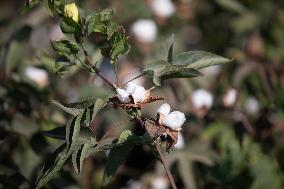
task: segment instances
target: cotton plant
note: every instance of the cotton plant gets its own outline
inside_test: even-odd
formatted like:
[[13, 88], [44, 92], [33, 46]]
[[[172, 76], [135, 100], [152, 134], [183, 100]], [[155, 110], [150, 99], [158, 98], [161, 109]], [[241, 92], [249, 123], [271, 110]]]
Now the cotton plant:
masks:
[[[180, 131], [186, 119], [184, 113], [176, 110], [172, 111], [169, 104], [165, 103], [160, 106], [155, 115], [148, 117], [142, 117], [141, 112], [147, 104], [162, 100], [167, 101], [161, 93], [156, 96], [151, 95], [152, 91], [162, 86], [165, 80], [177, 78], [189, 78], [201, 76], [200, 69], [220, 64], [225, 64], [231, 62], [231, 60], [208, 52], [200, 51], [193, 51], [183, 52], [175, 54], [173, 50], [173, 41], [169, 44], [165, 44], [167, 50], [163, 58], [147, 63], [141, 71], [143, 73], [125, 83], [121, 83], [116, 73], [116, 82], [112, 82], [109, 78], [104, 75], [97, 66], [99, 62], [92, 62], [89, 53], [86, 49], [86, 44], [90, 35], [99, 36], [103, 38], [96, 46], [103, 57], [113, 64], [114, 74], [117, 70], [118, 59], [122, 56], [125, 56], [130, 50], [130, 45], [124, 28], [115, 22], [113, 10], [105, 9], [93, 12], [79, 9], [75, 3], [64, 1], [54, 1], [44, 0], [49, 10], [53, 15], [57, 15], [61, 18], [60, 23], [60, 28], [65, 37], [57, 41], [51, 41], [51, 47], [57, 53], [59, 58], [64, 60], [70, 63], [62, 65], [62, 62], [55, 61], [56, 74], [63, 75], [71, 66], [78, 66], [90, 73], [94, 74], [104, 82], [104, 87], [109, 88], [112, 92], [108, 97], [102, 98], [89, 98], [82, 101], [69, 104], [52, 100], [52, 103], [70, 115], [70, 119], [65, 127], [59, 128], [44, 132], [47, 136], [64, 139], [64, 143], [58, 147], [44, 166], [32, 188], [39, 188], [47, 184], [52, 177], [59, 171], [68, 160], [71, 159], [76, 173], [80, 174], [84, 159], [90, 156], [93, 156], [100, 152], [109, 151], [105, 172], [102, 182], [102, 187], [107, 186], [116, 170], [123, 162], [132, 148], [136, 145], [149, 145], [153, 151], [157, 151], [161, 161], [165, 168], [167, 176], [172, 188], [176, 188], [175, 182], [171, 174], [166, 165], [164, 157], [164, 153], [170, 153], [172, 148], [176, 145], [180, 136]], [[124, 110], [129, 116], [129, 120], [136, 123], [145, 131], [144, 135], [140, 136], [135, 135], [131, 130], [124, 130], [119, 136], [115, 138], [108, 136], [108, 131], [103, 138], [98, 140], [93, 132], [89, 127], [99, 113], [107, 107]], [[200, 107], [206, 106], [210, 108], [213, 102], [213, 97], [208, 97], [207, 93], [200, 91], [194, 99], [195, 106]], [[143, 86], [137, 85], [133, 80], [146, 76], [150, 81], [151, 87], [148, 91]], [[156, 30], [154, 24], [149, 22], [148, 25], [152, 28], [151, 35], [143, 38], [147, 42], [153, 42], [156, 35]], [[134, 31], [141, 39], [141, 32], [147, 34], [148, 30], [138, 25], [134, 27]], [[41, 1], [28, 1], [29, 8], [35, 5]], [[207, 98], [205, 105], [203, 96]], [[167, 16], [174, 10], [168, 11]], [[167, 145], [164, 151], [163, 145]], [[142, 26], [146, 24], [143, 20]], [[66, 135], [58, 137], [64, 133]]]

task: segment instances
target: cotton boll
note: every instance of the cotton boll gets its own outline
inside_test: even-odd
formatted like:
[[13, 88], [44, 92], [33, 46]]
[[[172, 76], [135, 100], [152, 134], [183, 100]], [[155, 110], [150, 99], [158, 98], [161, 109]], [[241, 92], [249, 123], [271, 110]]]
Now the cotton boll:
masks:
[[145, 91], [144, 87], [140, 86], [136, 86], [134, 89], [134, 92], [132, 93], [131, 94], [134, 100], [134, 103], [141, 102], [145, 100], [146, 98], [146, 89]]
[[139, 19], [141, 20], [137, 20], [132, 26], [132, 31], [137, 38], [142, 42], [147, 43], [151, 43], [156, 39], [157, 33], [157, 27], [154, 21], [153, 21], [149, 19]]
[[167, 189], [169, 184], [167, 179], [164, 177], [157, 177], [153, 179], [151, 183], [153, 189]]
[[195, 91], [194, 91], [192, 95], [192, 103], [194, 107], [199, 109], [204, 107], [208, 109], [210, 109], [213, 103], [213, 97], [211, 93], [203, 89], [199, 89]]
[[174, 5], [171, 0], [153, 0], [151, 6], [152, 9], [155, 14], [159, 16], [164, 17], [166, 18], [171, 16], [173, 13], [174, 15], [174, 13], [176, 9]]
[[163, 104], [158, 108], [157, 113], [160, 113], [164, 115], [165, 116], [167, 116], [170, 112], [171, 108], [169, 104], [165, 103]]
[[120, 102], [124, 103], [128, 103], [129, 101], [129, 93], [127, 92], [123, 89], [118, 88], [116, 89], [117, 95], [118, 99], [119, 97]]
[[168, 127], [172, 129], [172, 130], [176, 130], [176, 129], [180, 128], [185, 121], [186, 119], [185, 120], [185, 115], [181, 112], [177, 111], [173, 111], [175, 112], [172, 112], [167, 116], [162, 119], [162, 123], [163, 125]]
[[255, 97], [251, 97], [247, 99], [245, 103], [245, 108], [246, 112], [248, 112], [250, 114], [257, 114], [259, 112], [260, 106], [258, 101]]
[[225, 106], [233, 106], [235, 104], [237, 97], [237, 91], [234, 89], [232, 88], [228, 90], [225, 95], [223, 99], [223, 102]]
[[30, 66], [25, 69], [25, 74], [29, 79], [33, 81], [40, 87], [42, 87], [42, 88], [47, 86], [49, 82], [48, 75], [48, 73], [43, 69], [41, 69], [37, 68]]
[[133, 93], [135, 88], [137, 85], [133, 82], [128, 82], [125, 89], [126, 89], [126, 93], [127, 91], [130, 95], [131, 94]]
[[183, 135], [179, 132], [178, 134], [178, 138], [177, 142], [174, 146], [175, 149], [183, 149], [185, 145], [184, 139]]

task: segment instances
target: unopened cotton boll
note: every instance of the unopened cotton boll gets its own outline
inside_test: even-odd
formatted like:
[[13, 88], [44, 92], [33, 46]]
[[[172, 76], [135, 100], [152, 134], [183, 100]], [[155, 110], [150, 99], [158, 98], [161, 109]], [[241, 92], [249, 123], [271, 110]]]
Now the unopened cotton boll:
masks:
[[25, 69], [25, 74], [28, 78], [36, 83], [39, 87], [43, 87], [47, 86], [49, 81], [48, 77], [48, 73], [43, 69], [36, 68], [31, 66], [30, 66]]
[[192, 95], [192, 103], [194, 107], [199, 109], [204, 107], [208, 109], [212, 107], [213, 101], [213, 97], [211, 93], [203, 89], [199, 89], [195, 91], [194, 91]]
[[124, 103], [128, 103], [129, 101], [129, 93], [127, 92], [123, 89], [118, 88], [116, 89], [118, 100], [119, 98], [120, 102]]
[[171, 16], [173, 13], [174, 15], [174, 13], [176, 9], [174, 5], [171, 0], [153, 0], [151, 6], [152, 9], [155, 14], [159, 16], [164, 17], [166, 18]]
[[142, 20], [137, 20], [132, 26], [132, 31], [135, 36], [142, 42], [147, 43], [151, 43], [156, 39], [157, 33], [157, 27], [154, 21], [149, 19], [140, 19]]
[[162, 119], [162, 124], [167, 127], [171, 128], [172, 130], [176, 130], [182, 126], [182, 125], [185, 121], [186, 120], [185, 117], [184, 113], [177, 111], [173, 111], [175, 112], [172, 112], [168, 115]]
[[135, 86], [133, 93], [131, 93], [132, 97], [133, 97], [134, 103], [140, 102], [145, 100], [146, 98], [146, 89], [145, 91], [144, 87], [140, 86]]
[[163, 104], [158, 108], [157, 113], [160, 113], [164, 115], [165, 116], [167, 116], [170, 112], [171, 108], [169, 104], [165, 103]]

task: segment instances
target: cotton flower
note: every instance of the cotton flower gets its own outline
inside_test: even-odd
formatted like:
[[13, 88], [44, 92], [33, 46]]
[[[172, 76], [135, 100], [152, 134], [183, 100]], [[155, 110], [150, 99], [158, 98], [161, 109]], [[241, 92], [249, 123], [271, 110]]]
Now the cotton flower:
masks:
[[235, 104], [237, 97], [237, 91], [234, 89], [232, 88], [228, 90], [225, 95], [224, 94], [223, 101], [224, 105], [230, 107], [228, 106], [233, 106]]
[[132, 31], [135, 36], [142, 42], [147, 43], [151, 43], [156, 39], [157, 33], [157, 27], [154, 21], [149, 19], [139, 19], [141, 20], [137, 20], [132, 26]]
[[134, 103], [140, 102], [144, 101], [147, 97], [148, 96], [148, 92], [144, 89], [144, 87], [134, 84], [136, 83], [130, 82], [126, 85], [126, 87], [125, 89], [117, 88], [116, 90], [118, 99], [123, 103], [129, 103], [130, 101], [129, 96], [131, 95], [134, 101]]
[[183, 113], [179, 111], [174, 111], [170, 113], [170, 106], [167, 104], [163, 104], [158, 108], [157, 113], [160, 113], [164, 115], [161, 118], [161, 123], [165, 126], [171, 128], [173, 130], [178, 130], [182, 125], [185, 121], [186, 119], [184, 113]]
[[194, 91], [192, 95], [192, 98], [191, 98], [193, 106], [198, 109], [204, 108], [204, 107], [208, 109], [210, 109], [213, 103], [213, 97], [211, 93], [203, 89], [199, 89], [195, 91]]
[[77, 7], [75, 3], [69, 3], [71, 4], [66, 4], [64, 7], [64, 16], [70, 18], [74, 21], [78, 23], [79, 19], [79, 12]]
[[173, 13], [174, 15], [174, 13], [176, 9], [174, 5], [171, 0], [153, 0], [151, 6], [151, 8], [156, 15], [167, 18], [168, 17], [170, 17]]
[[30, 66], [26, 68], [24, 72], [27, 77], [31, 80], [35, 82], [38, 86], [43, 88], [43, 87], [47, 86], [49, 81], [48, 77], [48, 73], [43, 69], [36, 68], [31, 66]]

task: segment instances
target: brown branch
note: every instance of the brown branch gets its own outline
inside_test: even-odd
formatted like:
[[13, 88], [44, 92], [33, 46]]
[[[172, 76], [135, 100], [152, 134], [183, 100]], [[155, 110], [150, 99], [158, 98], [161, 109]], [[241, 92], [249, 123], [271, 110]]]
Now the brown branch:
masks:
[[103, 79], [104, 82], [109, 85], [112, 89], [116, 89], [115, 85], [103, 75], [99, 69], [94, 65], [92, 64], [90, 60], [87, 52], [84, 48], [82, 44], [81, 46], [85, 56], [85, 63], [91, 67], [98, 76], [102, 79]]
[[[165, 170], [168, 178], [170, 182], [173, 189], [177, 189], [177, 187], [175, 183], [172, 175], [168, 167], [167, 166], [166, 162], [161, 152], [160, 148], [157, 143], [154, 143], [155, 146], [157, 150], [160, 157], [161, 163], [162, 163]], [[136, 119], [140, 125], [144, 128], [145, 128], [144, 122], [140, 119], [142, 118], [137, 117]]]

